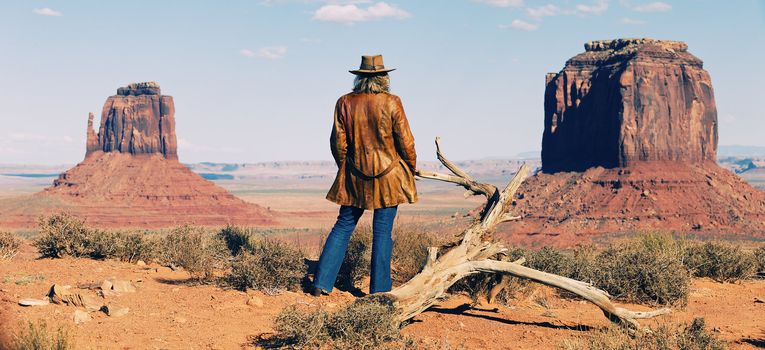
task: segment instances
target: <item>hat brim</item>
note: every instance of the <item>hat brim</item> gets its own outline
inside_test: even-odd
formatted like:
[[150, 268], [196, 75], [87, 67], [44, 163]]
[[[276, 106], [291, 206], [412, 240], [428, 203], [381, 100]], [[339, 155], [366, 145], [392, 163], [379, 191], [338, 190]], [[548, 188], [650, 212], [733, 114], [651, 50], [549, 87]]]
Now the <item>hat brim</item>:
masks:
[[356, 70], [349, 70], [350, 73], [357, 75], [372, 75], [377, 74], [390, 72], [396, 70], [394, 67], [393, 69], [373, 70], [360, 70], [362, 69]]

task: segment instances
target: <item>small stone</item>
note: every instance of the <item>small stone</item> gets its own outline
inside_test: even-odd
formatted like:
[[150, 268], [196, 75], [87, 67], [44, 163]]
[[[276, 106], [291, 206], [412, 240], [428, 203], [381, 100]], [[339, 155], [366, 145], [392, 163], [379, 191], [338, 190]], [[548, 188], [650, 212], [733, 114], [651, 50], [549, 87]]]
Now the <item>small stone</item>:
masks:
[[89, 313], [86, 312], [81, 310], [75, 310], [73, 314], [73, 320], [75, 324], [81, 324], [89, 321], [92, 319]]
[[115, 292], [122, 293], [128, 293], [135, 292], [136, 288], [134, 287], [130, 281], [120, 280], [113, 280], [112, 283], [112, 288]]
[[146, 263], [142, 260], [138, 260], [136, 263], [137, 266], [146, 266]]
[[83, 306], [87, 311], [91, 312], [100, 310], [103, 306], [103, 302], [95, 297], [88, 295], [79, 294], [79, 298], [81, 306]]
[[100, 286], [101, 290], [106, 291], [108, 291], [112, 289], [113, 285], [111, 281], [109, 280], [104, 280]]
[[116, 305], [105, 305], [102, 309], [108, 316], [113, 317], [119, 317], [127, 315], [129, 312], [129, 308], [125, 307], [121, 307]]
[[259, 307], [257, 308], [263, 307], [264, 304], [262, 299], [258, 297], [254, 296], [253, 296], [249, 298], [246, 303], [250, 306]]
[[172, 271], [173, 270], [168, 267], [162, 266], [154, 269], [155, 272], [158, 273], [171, 273]]
[[22, 306], [43, 306], [51, 304], [49, 299], [22, 299], [18, 301], [18, 304]]
[[183, 317], [179, 317], [181, 316], [177, 317], [173, 320], [177, 323], [184, 324], [187, 322], [187, 319]]

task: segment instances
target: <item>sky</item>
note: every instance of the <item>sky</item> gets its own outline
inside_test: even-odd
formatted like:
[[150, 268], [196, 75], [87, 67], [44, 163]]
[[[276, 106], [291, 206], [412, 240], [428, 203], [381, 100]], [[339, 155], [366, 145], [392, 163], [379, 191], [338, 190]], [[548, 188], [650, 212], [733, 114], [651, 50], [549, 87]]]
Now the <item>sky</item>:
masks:
[[761, 104], [765, 97], [765, 1], [522, 0], [362, 1], [347, 0], [111, 1], [45, 0], [3, 0], [0, 4], [0, 163], [71, 164], [83, 160], [88, 111], [96, 113], [96, 126], [105, 99], [130, 82], [158, 81], [164, 94], [174, 96], [180, 161], [249, 162], [331, 159], [329, 137], [335, 100], [350, 91], [353, 77], [347, 70], [357, 68], [362, 54], [383, 54], [386, 67], [398, 68], [391, 75], [391, 92], [401, 97], [416, 140], [419, 160], [435, 160], [434, 138], [440, 135], [446, 155], [453, 159], [513, 158], [517, 153], [541, 150], [545, 72], [560, 72], [567, 59], [581, 52], [586, 41], [627, 37], [645, 37], [685, 41], [711, 74], [719, 117], [720, 144], [765, 146], [765, 114]]

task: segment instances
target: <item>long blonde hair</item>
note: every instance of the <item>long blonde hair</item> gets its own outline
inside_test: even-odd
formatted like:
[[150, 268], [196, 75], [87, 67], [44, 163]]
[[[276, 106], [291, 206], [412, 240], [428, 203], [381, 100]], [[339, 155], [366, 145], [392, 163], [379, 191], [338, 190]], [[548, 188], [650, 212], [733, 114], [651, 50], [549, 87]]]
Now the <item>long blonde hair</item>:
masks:
[[357, 75], [354, 80], [353, 92], [358, 93], [388, 93], [390, 89], [390, 81], [389, 77], [387, 73], [383, 74], [371, 75]]

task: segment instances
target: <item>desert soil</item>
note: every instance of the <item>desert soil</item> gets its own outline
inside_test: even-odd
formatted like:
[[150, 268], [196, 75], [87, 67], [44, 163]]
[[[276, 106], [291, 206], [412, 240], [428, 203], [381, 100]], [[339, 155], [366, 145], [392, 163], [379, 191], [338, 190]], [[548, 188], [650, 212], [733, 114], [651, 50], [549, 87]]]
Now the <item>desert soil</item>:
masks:
[[[348, 292], [336, 291], [329, 296], [317, 299], [301, 292], [284, 292], [277, 295], [268, 295], [257, 291], [244, 292], [228, 290], [212, 285], [192, 285], [186, 272], [168, 270], [155, 265], [142, 266], [125, 262], [67, 258], [61, 259], [39, 259], [34, 248], [26, 241], [22, 250], [12, 261], [0, 264], [0, 300], [15, 320], [8, 323], [16, 327], [21, 320], [44, 320], [52, 327], [64, 326], [71, 333], [78, 349], [225, 349], [254, 348], [252, 337], [273, 331], [272, 320], [285, 306], [296, 303], [315, 305], [321, 304], [328, 309], [337, 308], [354, 299]], [[491, 305], [470, 306], [471, 301], [467, 296], [456, 295], [417, 317], [402, 330], [404, 334], [413, 338], [423, 345], [441, 347], [447, 343], [456, 347], [462, 345], [469, 349], [535, 349], [556, 348], [567, 338], [585, 337], [595, 329], [606, 326], [608, 322], [596, 307], [581, 301], [562, 299], [545, 287], [539, 287], [507, 306]], [[765, 343], [765, 304], [754, 301], [765, 299], [765, 280], [756, 280], [735, 284], [723, 284], [699, 278], [693, 282], [689, 306], [667, 316], [645, 324], [657, 324], [691, 320], [695, 317], [704, 317], [717, 336], [729, 342], [732, 349], [753, 349]], [[107, 297], [104, 302], [129, 308], [129, 314], [119, 317], [110, 317], [101, 312], [94, 312], [92, 321], [77, 325], [73, 321], [75, 307], [52, 304], [34, 307], [21, 307], [16, 304], [20, 298], [42, 298], [54, 283], [76, 286], [100, 283], [107, 278], [130, 280], [138, 287], [136, 292]], [[247, 301], [254, 297], [262, 301], [262, 306], [248, 305]]]

